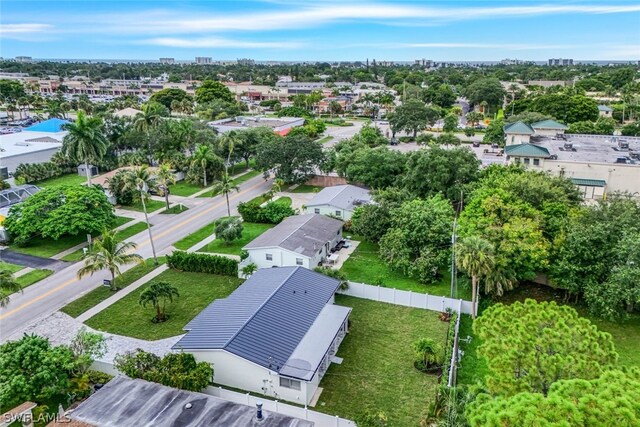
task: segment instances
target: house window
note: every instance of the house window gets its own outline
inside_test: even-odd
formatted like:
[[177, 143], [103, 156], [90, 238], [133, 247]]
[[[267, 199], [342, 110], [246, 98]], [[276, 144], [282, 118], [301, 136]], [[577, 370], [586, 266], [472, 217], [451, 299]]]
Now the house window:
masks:
[[315, 208], [314, 211], [315, 214], [320, 214], [320, 210], [319, 208]]
[[530, 159], [528, 158], [524, 158], [524, 164], [528, 164], [526, 165], [530, 164]]
[[533, 165], [535, 166], [539, 166], [540, 164], [540, 160], [538, 159], [533, 159]]
[[516, 164], [519, 164], [520, 163], [520, 159], [519, 157], [515, 157], [514, 160]]
[[269, 253], [267, 253], [266, 256], [266, 260], [271, 261], [273, 260], [273, 255]]
[[280, 386], [286, 388], [297, 390], [301, 390], [301, 383], [300, 381], [287, 378], [280, 377], [279, 382], [280, 380]]
[[339, 217], [341, 216], [341, 212], [340, 210], [336, 210], [335, 213], [335, 215]]
[[302, 266], [303, 264], [303, 259], [301, 258], [296, 258], [296, 265]]

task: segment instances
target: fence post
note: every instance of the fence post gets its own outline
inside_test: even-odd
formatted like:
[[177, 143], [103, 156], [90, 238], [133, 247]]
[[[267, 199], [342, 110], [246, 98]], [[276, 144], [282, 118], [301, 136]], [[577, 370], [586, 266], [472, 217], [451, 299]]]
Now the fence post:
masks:
[[250, 393], [248, 392], [246, 393], [247, 401], [247, 405], [250, 405]]
[[275, 412], [279, 412], [278, 407], [278, 400], [275, 400]]
[[429, 305], [429, 294], [425, 294], [425, 307], [423, 308], [428, 309]]
[[393, 302], [395, 305], [396, 301], [396, 288], [393, 288]]
[[380, 301], [380, 285], [378, 285], [377, 288], [377, 301]]
[[308, 408], [306, 404], [304, 408], [305, 420], [308, 420]]
[[339, 427], [340, 423], [340, 419], [338, 415], [335, 416], [336, 420], [336, 427]]
[[219, 389], [219, 393], [218, 397], [222, 397], [222, 387], [220, 386], [217, 388]]

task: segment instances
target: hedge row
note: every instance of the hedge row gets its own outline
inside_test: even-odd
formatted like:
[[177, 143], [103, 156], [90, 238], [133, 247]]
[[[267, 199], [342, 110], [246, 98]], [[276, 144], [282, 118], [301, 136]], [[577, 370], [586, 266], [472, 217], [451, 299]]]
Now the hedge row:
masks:
[[171, 268], [183, 271], [224, 275], [237, 277], [238, 273], [238, 261], [226, 257], [215, 255], [210, 255], [195, 253], [189, 253], [182, 251], [175, 251], [167, 257], [167, 265]]
[[259, 223], [278, 224], [286, 217], [294, 215], [295, 211], [291, 207], [275, 202], [269, 202], [265, 207], [261, 207], [257, 202], [249, 202], [245, 203], [240, 203], [237, 210], [245, 222]]

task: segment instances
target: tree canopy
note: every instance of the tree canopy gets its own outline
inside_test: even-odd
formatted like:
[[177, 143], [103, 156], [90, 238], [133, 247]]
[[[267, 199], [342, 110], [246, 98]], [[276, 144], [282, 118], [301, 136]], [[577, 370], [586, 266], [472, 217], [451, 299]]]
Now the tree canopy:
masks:
[[467, 99], [473, 104], [478, 105], [485, 101], [490, 107], [496, 107], [502, 104], [506, 92], [497, 78], [482, 78], [475, 81], [465, 88], [464, 92], [463, 92]]
[[235, 98], [232, 92], [221, 82], [212, 80], [206, 80], [195, 90], [195, 100], [200, 104], [208, 103], [216, 101], [233, 102]]
[[165, 106], [168, 110], [173, 110], [174, 102], [181, 102], [185, 100], [191, 101], [191, 97], [184, 90], [175, 88], [166, 88], [156, 92], [150, 97], [150, 101], [159, 103]]
[[257, 146], [256, 163], [259, 168], [265, 171], [274, 169], [276, 177], [282, 179], [286, 183], [300, 183], [306, 180], [325, 159], [321, 144], [313, 140], [304, 134], [297, 133], [281, 138], [264, 140]]

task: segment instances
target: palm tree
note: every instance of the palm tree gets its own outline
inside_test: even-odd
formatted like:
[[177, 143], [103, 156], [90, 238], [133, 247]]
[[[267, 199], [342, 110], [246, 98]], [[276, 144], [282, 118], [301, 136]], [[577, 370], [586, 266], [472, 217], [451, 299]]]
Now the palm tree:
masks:
[[486, 294], [492, 293], [498, 296], [502, 296], [505, 290], [511, 290], [517, 282], [512, 271], [496, 266], [485, 276], [484, 281], [485, 286], [484, 286]]
[[78, 278], [81, 278], [88, 274], [92, 275], [97, 272], [106, 269], [110, 271], [112, 277], [110, 290], [117, 291], [116, 279], [120, 274], [120, 266], [135, 263], [140, 263], [144, 261], [140, 255], [127, 253], [136, 248], [136, 244], [132, 242], [122, 242], [117, 237], [117, 231], [113, 231], [105, 230], [100, 237], [93, 242], [88, 253], [84, 259], [84, 266], [77, 271]]
[[103, 124], [100, 118], [87, 116], [84, 111], [80, 110], [77, 115], [75, 123], [68, 123], [63, 125], [63, 128], [69, 132], [63, 139], [63, 153], [68, 157], [84, 163], [86, 171], [88, 185], [91, 185], [91, 171], [89, 167], [89, 163], [99, 161], [106, 154], [109, 144], [108, 140], [103, 131]]
[[158, 184], [163, 190], [166, 204], [167, 211], [170, 207], [169, 198], [169, 185], [176, 184], [176, 178], [174, 173], [169, 163], [162, 163], [156, 171], [156, 176]]
[[164, 107], [163, 105], [155, 102], [151, 102], [142, 106], [142, 113], [139, 113], [134, 120], [133, 124], [136, 129], [146, 134], [149, 154], [149, 164], [152, 165], [153, 161], [151, 147], [150, 133], [163, 119]]
[[207, 187], [207, 167], [218, 159], [213, 150], [213, 146], [206, 144], [198, 144], [195, 148], [195, 150], [192, 156], [192, 160], [191, 162], [192, 166], [199, 165], [203, 169], [203, 173], [204, 187]]
[[230, 210], [229, 197], [229, 193], [235, 191], [239, 192], [240, 190], [239, 186], [235, 184], [229, 175], [226, 172], [222, 177], [220, 181], [214, 185], [213, 190], [214, 193], [220, 193], [224, 194], [226, 198], [226, 202], [228, 210], [228, 216], [231, 216]]
[[158, 323], [166, 320], [165, 308], [167, 300], [173, 303], [173, 299], [179, 297], [178, 289], [170, 284], [165, 282], [152, 282], [140, 295], [139, 300], [139, 304], [146, 308], [147, 304], [151, 304], [156, 311], [155, 319]]
[[20, 284], [15, 280], [11, 271], [7, 270], [0, 270], [0, 307], [5, 308], [10, 301], [10, 294], [17, 292], [22, 292], [22, 288]]
[[140, 199], [143, 209], [154, 260], [154, 264], [158, 265], [156, 253], [146, 207], [146, 201], [148, 198], [148, 191], [157, 188], [157, 184], [155, 178], [149, 173], [149, 169], [146, 165], [134, 168], [133, 168], [127, 176], [125, 182], [124, 189], [136, 191], [140, 195]]
[[415, 342], [414, 342], [413, 346], [416, 352], [421, 356], [424, 369], [428, 368], [429, 366], [437, 361], [439, 351], [439, 347], [437, 343], [433, 339], [429, 338], [422, 338]]
[[460, 240], [457, 244], [455, 249], [456, 259], [456, 265], [472, 278], [472, 301], [473, 309], [472, 317], [476, 318], [476, 303], [478, 292], [478, 281], [480, 277], [485, 277], [490, 274], [495, 264], [494, 255], [494, 246], [488, 241], [478, 236], [470, 236]]

